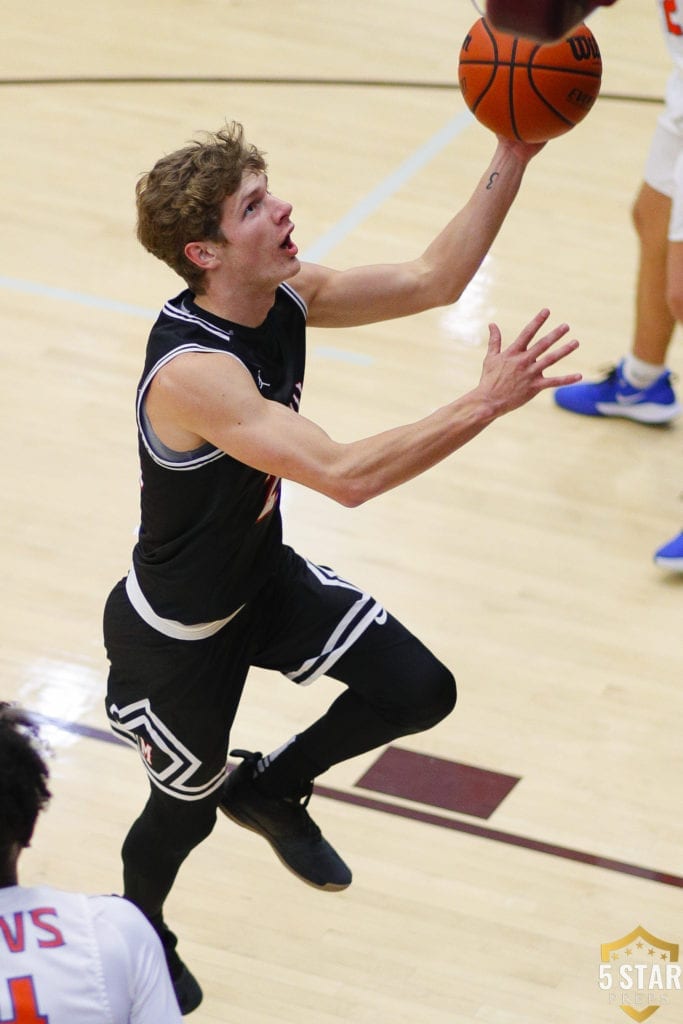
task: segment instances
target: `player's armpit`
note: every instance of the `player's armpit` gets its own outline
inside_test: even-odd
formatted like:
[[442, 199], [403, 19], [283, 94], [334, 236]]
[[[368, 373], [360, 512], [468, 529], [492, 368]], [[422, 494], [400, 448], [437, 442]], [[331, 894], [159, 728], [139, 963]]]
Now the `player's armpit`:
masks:
[[240, 461], [266, 474], [295, 481], [338, 499], [335, 471], [343, 446], [333, 442], [321, 428], [285, 405], [262, 397], [249, 372], [239, 360], [226, 354], [208, 353], [188, 353], [177, 357], [160, 370], [150, 387], [146, 410], [154, 431], [162, 442], [176, 451], [190, 451], [206, 441]]

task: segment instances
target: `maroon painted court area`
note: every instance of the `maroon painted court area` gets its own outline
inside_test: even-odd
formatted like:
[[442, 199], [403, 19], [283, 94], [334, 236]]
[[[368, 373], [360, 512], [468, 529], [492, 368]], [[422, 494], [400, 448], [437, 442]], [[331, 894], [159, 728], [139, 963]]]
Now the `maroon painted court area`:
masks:
[[389, 746], [374, 764], [357, 782], [358, 787], [442, 809], [488, 819], [518, 782], [519, 777], [498, 773], [486, 769]]

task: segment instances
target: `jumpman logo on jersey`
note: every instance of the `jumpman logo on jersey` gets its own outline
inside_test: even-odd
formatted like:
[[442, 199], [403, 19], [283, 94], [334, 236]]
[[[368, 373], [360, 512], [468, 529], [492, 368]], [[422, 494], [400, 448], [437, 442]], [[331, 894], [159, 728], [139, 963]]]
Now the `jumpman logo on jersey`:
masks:
[[257, 382], [259, 390], [263, 390], [263, 388], [270, 388], [271, 386], [270, 382], [265, 382], [262, 377], [260, 367], [257, 371]]

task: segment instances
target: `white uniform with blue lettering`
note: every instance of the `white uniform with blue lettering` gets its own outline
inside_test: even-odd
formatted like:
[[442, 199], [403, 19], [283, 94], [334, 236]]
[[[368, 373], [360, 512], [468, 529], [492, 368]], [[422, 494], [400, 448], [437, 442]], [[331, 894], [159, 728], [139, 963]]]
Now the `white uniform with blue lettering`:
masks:
[[160, 940], [140, 911], [129, 902], [116, 896], [87, 896], [45, 887], [8, 886], [0, 890], [0, 1021], [12, 1024], [181, 1024], [181, 1017], [168, 972]]

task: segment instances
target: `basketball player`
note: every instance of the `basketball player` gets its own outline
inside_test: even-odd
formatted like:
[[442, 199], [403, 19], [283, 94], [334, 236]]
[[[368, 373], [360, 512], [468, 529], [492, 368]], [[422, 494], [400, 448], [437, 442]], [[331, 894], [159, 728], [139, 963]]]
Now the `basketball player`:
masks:
[[[262, 152], [245, 142], [241, 125], [233, 124], [159, 160], [137, 186], [138, 236], [142, 244], [184, 278], [188, 288], [166, 303], [151, 333], [137, 396], [142, 524], [129, 575], [115, 586], [106, 603], [104, 626], [110, 669], [106, 707], [113, 729], [138, 748], [151, 783], [148, 802], [123, 843], [124, 891], [151, 919], [165, 943], [181, 1009], [186, 1014], [200, 1003], [202, 990], [175, 951], [176, 938], [163, 919], [163, 906], [183, 859], [213, 830], [217, 810], [267, 839], [284, 865], [305, 882], [322, 890], [343, 890], [352, 874], [306, 811], [313, 780], [331, 766], [411, 733], [432, 727], [452, 710], [456, 695], [452, 673], [371, 595], [283, 545], [280, 506], [281, 479], [294, 480], [348, 506], [356, 506], [422, 473], [469, 441], [494, 420], [531, 400], [540, 390], [580, 379], [578, 374], [544, 378], [543, 373], [576, 348], [563, 324], [538, 337], [550, 314], [539, 312], [508, 348], [502, 349], [499, 328], [492, 324], [480, 382], [475, 389], [418, 421], [341, 445], [298, 412], [303, 384], [306, 324], [345, 328], [411, 314], [456, 300], [486, 255], [519, 188], [527, 162], [542, 147], [502, 141], [470, 200], [418, 258], [407, 263], [361, 267], [341, 272], [298, 261], [291, 205], [271, 194]], [[347, 686], [323, 717], [272, 753], [233, 751], [243, 761], [227, 775], [228, 736], [250, 664], [278, 671], [299, 685], [327, 674]]]
[[0, 707], [0, 1020], [60, 1024], [91, 1024], [94, 1020], [120, 1024], [179, 1024], [181, 1018], [159, 939], [137, 907], [117, 896], [88, 896], [60, 891], [49, 886], [26, 887], [18, 885], [17, 864], [22, 850], [30, 844], [38, 814], [50, 800], [48, 767], [39, 748], [37, 728], [25, 713], [5, 702]]
[[[665, 107], [658, 119], [645, 167], [644, 178], [634, 204], [633, 217], [639, 240], [640, 256], [636, 292], [634, 333], [630, 350], [604, 380], [558, 389], [554, 399], [560, 407], [579, 414], [621, 417], [647, 424], [666, 424], [680, 414], [681, 408], [673, 389], [666, 359], [676, 323], [683, 321], [683, 0], [658, 0], [661, 25], [674, 66], [667, 84]], [[665, 568], [683, 572], [683, 530], [655, 552], [654, 561]]]

